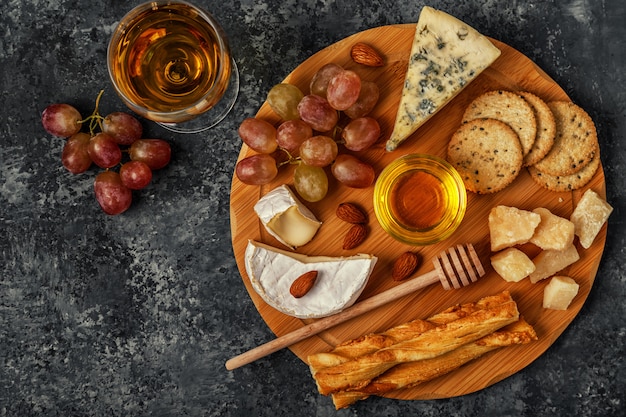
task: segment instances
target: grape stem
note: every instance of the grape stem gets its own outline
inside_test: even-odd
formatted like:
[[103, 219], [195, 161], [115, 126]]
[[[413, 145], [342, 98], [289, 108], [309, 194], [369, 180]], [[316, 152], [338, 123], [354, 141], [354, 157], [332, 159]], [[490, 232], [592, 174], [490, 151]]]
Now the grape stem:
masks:
[[96, 99], [95, 106], [94, 110], [91, 115], [84, 119], [78, 122], [82, 124], [89, 123], [89, 129], [91, 137], [95, 136], [96, 130], [98, 127], [102, 132], [102, 121], [105, 118], [99, 114], [99, 106], [101, 98], [105, 90], [100, 90], [100, 91]]
[[284, 165], [291, 164], [295, 164], [300, 162], [301, 158], [299, 157], [294, 157], [287, 149], [280, 147], [279, 148], [280, 150], [287, 154], [288, 159], [282, 162], [278, 163], [278, 165], [277, 165], [279, 168]]

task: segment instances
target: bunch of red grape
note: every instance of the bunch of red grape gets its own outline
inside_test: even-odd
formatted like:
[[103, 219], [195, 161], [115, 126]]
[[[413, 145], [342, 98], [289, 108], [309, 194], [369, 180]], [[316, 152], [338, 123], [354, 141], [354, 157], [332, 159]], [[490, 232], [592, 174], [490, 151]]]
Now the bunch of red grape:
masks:
[[[170, 162], [171, 150], [169, 143], [160, 139], [142, 139], [143, 128], [138, 119], [128, 113], [120, 112], [113, 112], [104, 117], [99, 114], [99, 102], [103, 92], [101, 91], [97, 98], [94, 112], [88, 117], [84, 119], [78, 110], [69, 104], [62, 103], [47, 105], [42, 114], [42, 125], [47, 132], [58, 137], [67, 138], [61, 157], [62, 163], [67, 170], [74, 174], [84, 173], [94, 164], [106, 170], [96, 176], [94, 186], [96, 199], [104, 212], [111, 215], [117, 215], [127, 210], [132, 202], [132, 190], [144, 189], [152, 180], [153, 171], [164, 167]], [[82, 131], [84, 126], [88, 126], [89, 132]], [[119, 165], [119, 171], [112, 170]]]
[[[241, 123], [238, 132], [244, 143], [257, 153], [239, 161], [235, 171], [238, 178], [245, 184], [258, 185], [269, 183], [277, 176], [280, 166], [288, 163], [296, 165], [293, 176], [295, 189], [302, 198], [310, 202], [321, 201], [328, 192], [328, 177], [325, 168], [330, 166], [330, 173], [341, 183], [352, 188], [365, 188], [373, 184], [375, 176], [374, 167], [351, 154], [340, 152], [340, 145], [351, 151], [358, 152], [370, 148], [380, 137], [380, 126], [376, 119], [366, 116], [372, 111], [379, 99], [379, 89], [374, 82], [362, 80], [356, 72], [345, 69], [339, 65], [332, 63], [320, 67], [310, 82], [310, 91], [307, 96], [295, 85], [284, 83], [275, 86], [268, 92], [267, 103], [282, 120], [277, 127], [262, 119], [248, 118]], [[277, 150], [287, 155], [286, 159], [277, 158]], [[347, 116], [347, 121], [342, 121], [342, 115]]]

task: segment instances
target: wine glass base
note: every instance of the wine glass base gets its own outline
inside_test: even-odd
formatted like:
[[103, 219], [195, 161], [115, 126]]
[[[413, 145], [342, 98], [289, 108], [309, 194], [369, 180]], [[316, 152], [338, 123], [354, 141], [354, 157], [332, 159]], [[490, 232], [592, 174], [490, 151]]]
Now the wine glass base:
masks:
[[199, 133], [211, 129], [223, 120], [232, 109], [238, 96], [239, 90], [239, 73], [237, 65], [234, 59], [231, 59], [231, 74], [228, 87], [220, 101], [213, 107], [207, 111], [191, 120], [179, 123], [172, 123], [158, 122], [156, 123], [168, 130], [178, 133], [184, 133], [188, 134]]

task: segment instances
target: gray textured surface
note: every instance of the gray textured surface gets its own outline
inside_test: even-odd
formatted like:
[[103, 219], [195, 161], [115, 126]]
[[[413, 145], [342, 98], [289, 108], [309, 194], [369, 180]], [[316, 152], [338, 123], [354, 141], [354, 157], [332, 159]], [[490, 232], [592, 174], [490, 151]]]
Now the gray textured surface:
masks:
[[600, 139], [608, 199], [615, 209], [610, 220], [607, 244], [595, 285], [578, 318], [543, 356], [519, 373], [475, 394], [446, 400], [410, 402], [374, 398], [336, 413], [330, 400], [318, 394], [306, 366], [287, 349], [234, 372], [224, 370], [225, 360], [272, 337], [242, 286], [230, 244], [228, 195], [239, 144], [235, 129], [244, 117], [254, 114], [270, 88], [311, 54], [346, 36], [371, 27], [416, 21], [423, 2], [382, 0], [341, 2], [328, 0], [196, 1], [214, 12], [228, 32], [241, 73], [241, 93], [233, 113], [205, 138], [177, 136], [145, 121], [146, 134], [171, 140], [174, 156], [170, 166], [156, 175], [152, 186], [138, 194], [130, 211], [119, 217], [106, 217], [91, 194], [94, 171], [76, 177], [65, 172], [59, 160], [63, 142], [42, 131], [39, 112], [50, 102], [69, 102], [88, 114], [99, 89], [107, 89], [102, 105], [104, 112], [124, 109], [112, 91], [106, 73], [105, 48], [117, 20], [136, 2], [84, 0], [4, 0], [0, 17], [0, 292], [0, 416], [411, 416], [623, 416], [626, 385], [624, 369], [626, 275], [624, 271], [626, 163], [626, 54], [626, 6], [623, 0], [471, 1], [435, 1], [428, 4], [447, 11], [525, 53], [556, 80], [595, 119]]

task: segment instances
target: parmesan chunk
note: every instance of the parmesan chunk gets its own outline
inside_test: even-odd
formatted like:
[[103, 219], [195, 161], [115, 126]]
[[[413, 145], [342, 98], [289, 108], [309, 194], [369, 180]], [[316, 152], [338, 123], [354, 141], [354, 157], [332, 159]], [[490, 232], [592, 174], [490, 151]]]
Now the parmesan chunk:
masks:
[[566, 310], [569, 306], [578, 292], [579, 286], [572, 278], [565, 276], [554, 276], [546, 286], [544, 289], [543, 307], [547, 309], [562, 310]]
[[535, 230], [541, 221], [541, 217], [539, 214], [517, 208], [500, 205], [493, 208], [490, 212], [488, 220], [491, 245], [491, 250], [495, 252], [508, 247], [528, 242], [534, 234]]
[[610, 205], [591, 189], [588, 189], [583, 195], [572, 214], [570, 219], [575, 226], [575, 234], [579, 237], [580, 243], [583, 248], [588, 249], [607, 220], [613, 209]]
[[561, 251], [553, 250], [545, 250], [540, 253], [532, 260], [535, 265], [535, 271], [529, 275], [530, 281], [535, 283], [551, 276], [577, 261], [580, 257], [575, 246], [573, 244]]
[[573, 223], [569, 220], [553, 214], [547, 208], [536, 208], [533, 212], [541, 215], [541, 221], [536, 230], [530, 242], [545, 250], [563, 250], [572, 244], [574, 237], [575, 228]]
[[532, 260], [523, 252], [515, 248], [508, 248], [496, 254], [491, 257], [491, 264], [494, 269], [505, 281], [512, 282], [519, 282], [535, 270], [535, 266]]

